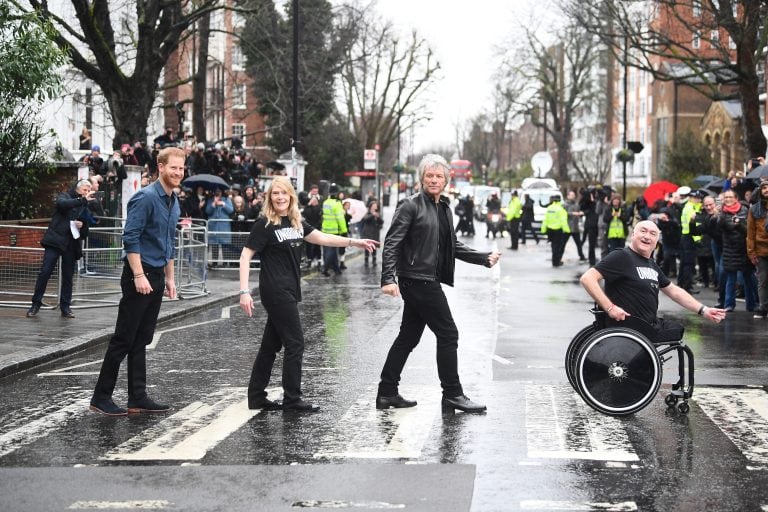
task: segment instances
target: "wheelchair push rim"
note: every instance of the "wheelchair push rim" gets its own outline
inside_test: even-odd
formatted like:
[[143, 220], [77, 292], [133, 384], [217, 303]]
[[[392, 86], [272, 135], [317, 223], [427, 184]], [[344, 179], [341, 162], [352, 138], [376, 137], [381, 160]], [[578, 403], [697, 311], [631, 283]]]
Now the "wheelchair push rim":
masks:
[[572, 339], [567, 349], [565, 357], [565, 368], [567, 377], [570, 384], [574, 390], [578, 391], [578, 388], [575, 375], [576, 373], [576, 367], [577, 357], [581, 348], [591, 334], [592, 335], [597, 331], [592, 323], [578, 332]]
[[623, 328], [613, 328], [599, 331], [588, 338], [577, 355], [575, 376], [579, 393], [588, 405], [605, 414], [618, 416], [632, 414], [647, 406], [657, 394], [662, 378], [662, 362], [654, 346], [645, 336], [634, 330]]

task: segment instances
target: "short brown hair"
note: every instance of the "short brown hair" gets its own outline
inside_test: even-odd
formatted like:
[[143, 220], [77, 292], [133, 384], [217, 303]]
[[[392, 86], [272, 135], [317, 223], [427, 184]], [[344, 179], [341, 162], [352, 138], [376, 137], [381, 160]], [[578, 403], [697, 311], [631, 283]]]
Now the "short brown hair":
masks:
[[186, 157], [185, 151], [180, 148], [176, 147], [168, 147], [163, 149], [158, 153], [157, 160], [158, 164], [166, 165], [171, 157], [179, 157], [184, 160]]

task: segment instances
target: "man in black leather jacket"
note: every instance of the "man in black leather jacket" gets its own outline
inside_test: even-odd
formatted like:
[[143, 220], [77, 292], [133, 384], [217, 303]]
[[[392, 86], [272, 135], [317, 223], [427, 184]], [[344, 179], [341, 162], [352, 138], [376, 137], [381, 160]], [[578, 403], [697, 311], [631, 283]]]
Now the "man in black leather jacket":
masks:
[[445, 413], [459, 410], [476, 413], [486, 411], [485, 405], [473, 402], [464, 395], [458, 374], [457, 354], [458, 330], [453, 320], [447, 300], [441, 287], [441, 282], [453, 287], [455, 259], [491, 267], [499, 261], [499, 251], [487, 252], [476, 251], [457, 240], [448, 199], [440, 195], [449, 181], [450, 167], [443, 157], [431, 154], [424, 156], [419, 165], [421, 192], [404, 200], [397, 209], [384, 242], [381, 285], [383, 293], [396, 297], [402, 294], [404, 308], [400, 331], [389, 352], [382, 371], [376, 401], [376, 409], [414, 407], [417, 401], [406, 400], [398, 392], [400, 376], [409, 355], [419, 342], [426, 325], [436, 334], [438, 372], [443, 390], [442, 406]]

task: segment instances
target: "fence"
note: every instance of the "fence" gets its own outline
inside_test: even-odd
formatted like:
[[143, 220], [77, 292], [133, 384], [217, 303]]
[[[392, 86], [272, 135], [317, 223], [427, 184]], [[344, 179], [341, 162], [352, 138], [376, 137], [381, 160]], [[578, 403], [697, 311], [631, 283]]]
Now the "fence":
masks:
[[[101, 217], [97, 226], [89, 228], [89, 236], [84, 240], [83, 256], [73, 279], [73, 308], [116, 306], [121, 296], [120, 277], [123, 268], [122, 255], [122, 219]], [[44, 252], [40, 242], [47, 228], [40, 226], [14, 225], [0, 225], [0, 307], [28, 308], [34, 291], [35, 283], [41, 266]], [[208, 233], [206, 220], [196, 220], [192, 222], [185, 221], [178, 224], [176, 240], [175, 278], [179, 298], [190, 299], [207, 295], [206, 284], [208, 268]], [[58, 303], [61, 286], [61, 269], [57, 262], [43, 298], [44, 308], [53, 309]]]
[[[229, 219], [216, 219], [208, 221], [214, 223], [215, 230], [209, 230], [207, 243], [210, 250], [209, 261], [211, 269], [234, 270], [239, 269], [239, 261], [242, 250], [249, 236], [254, 220], [233, 221]], [[251, 263], [251, 267], [259, 267], [258, 257], [254, 257]]]

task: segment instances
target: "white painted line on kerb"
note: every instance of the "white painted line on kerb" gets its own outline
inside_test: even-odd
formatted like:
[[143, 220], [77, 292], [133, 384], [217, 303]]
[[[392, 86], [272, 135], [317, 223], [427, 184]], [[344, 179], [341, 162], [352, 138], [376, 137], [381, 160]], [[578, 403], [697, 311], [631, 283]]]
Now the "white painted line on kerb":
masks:
[[27, 407], [12, 413], [4, 421], [2, 427], [4, 431], [0, 431], [0, 458], [24, 446], [32, 443], [44, 437], [67, 421], [85, 413], [90, 402], [92, 391], [68, 391], [59, 394], [51, 400], [50, 405]]
[[630, 441], [625, 428], [619, 419], [601, 414], [587, 407], [570, 386], [538, 385], [525, 385], [528, 458], [546, 458], [630, 462], [639, 460]]
[[110, 510], [127, 509], [156, 510], [167, 509], [173, 507], [173, 503], [165, 500], [133, 500], [129, 501], [77, 501], [70, 505], [67, 509], [94, 510]]
[[[248, 409], [247, 400], [247, 388], [224, 388], [206, 397], [214, 402], [210, 405], [199, 401], [191, 404], [150, 428], [113, 449], [101, 458], [107, 460], [143, 461], [154, 460], [176, 460], [181, 461], [200, 460], [219, 443], [241, 427], [251, 418], [262, 411]], [[274, 397], [281, 389], [272, 388], [267, 391]]]
[[67, 367], [56, 369], [49, 372], [43, 372], [36, 375], [39, 377], [72, 376], [83, 376], [98, 375], [100, 371], [69, 371], [71, 370], [88, 366], [100, 364], [103, 360], [99, 359], [92, 361], [78, 364]]
[[203, 325], [219, 322], [224, 318], [217, 319], [190, 324], [163, 330], [161, 331], [157, 331], [154, 333], [152, 343], [149, 345], [147, 345], [147, 350], [153, 350], [156, 348], [160, 338], [163, 334], [185, 329], [197, 327]]
[[764, 389], [744, 388], [706, 388], [698, 387], [694, 395], [694, 400], [713, 422], [733, 443], [742, 453], [750, 463], [749, 469], [768, 469], [768, 394]]
[[347, 411], [334, 429], [333, 434], [322, 441], [322, 448], [314, 454], [314, 458], [356, 458], [379, 459], [415, 459], [419, 458], [436, 416], [440, 409], [440, 395], [432, 389], [419, 389], [409, 388], [407, 393], [427, 398], [420, 398], [416, 407], [396, 409], [378, 410], [372, 406], [376, 390], [371, 390], [353, 404]]
[[564, 501], [540, 500], [525, 500], [520, 502], [520, 508], [523, 510], [545, 510], [590, 511], [629, 512], [638, 510], [637, 504], [631, 501], [615, 503], [595, 502], [583, 502], [583, 503]]

